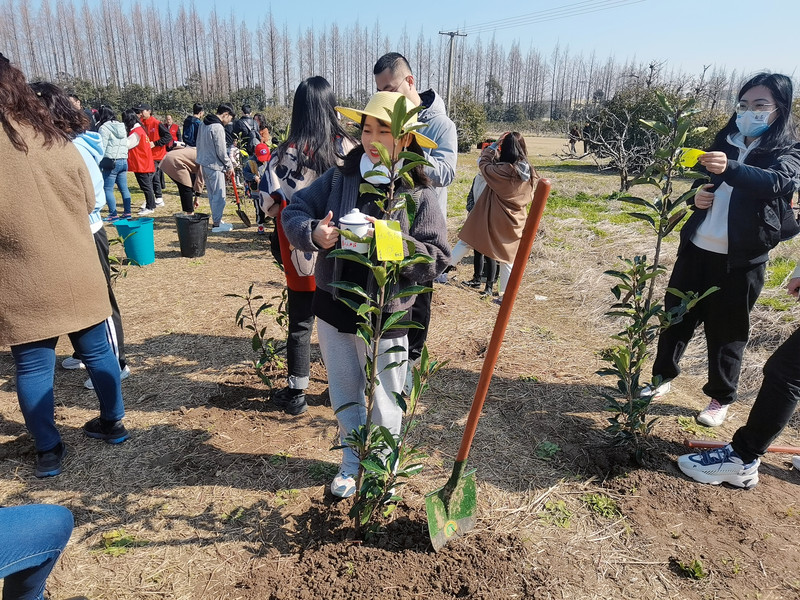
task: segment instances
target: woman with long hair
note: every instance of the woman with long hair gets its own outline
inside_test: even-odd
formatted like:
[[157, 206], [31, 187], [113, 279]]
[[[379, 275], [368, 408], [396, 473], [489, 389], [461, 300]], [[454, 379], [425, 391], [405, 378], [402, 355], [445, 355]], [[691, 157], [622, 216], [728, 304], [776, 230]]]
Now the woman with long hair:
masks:
[[[517, 132], [506, 132], [500, 139], [483, 150], [478, 161], [479, 170], [486, 184], [469, 214], [459, 234], [460, 240], [453, 249], [451, 264], [456, 265], [471, 248], [496, 261], [500, 274], [499, 296], [503, 295], [511, 272], [511, 268], [519, 245], [526, 218], [526, 207], [531, 203], [536, 175], [527, 158], [527, 149], [523, 136]], [[493, 287], [497, 276], [495, 268], [490, 261], [484, 295], [494, 295]]]
[[146, 130], [133, 109], [126, 109], [121, 116], [127, 132], [128, 164], [129, 170], [133, 172], [140, 188], [145, 197], [145, 202], [138, 214], [142, 216], [152, 214], [157, 207], [154, 189], [155, 166], [148, 136]]
[[[90, 176], [83, 159], [64, 128], [57, 127], [45, 105], [26, 82], [22, 73], [0, 54], [0, 155], [4, 156], [0, 166], [0, 345], [9, 345], [15, 362], [17, 394], [25, 423], [34, 440], [37, 452], [35, 474], [38, 478], [60, 474], [66, 449], [55, 423], [53, 383], [58, 336], [68, 334], [90, 374], [100, 402], [100, 416], [87, 422], [82, 429], [88, 436], [112, 443], [122, 442], [129, 436], [122, 422], [124, 410], [120, 385], [120, 368], [106, 337], [105, 320], [111, 312], [105, 282], [87, 217], [95, 209], [96, 197]], [[27, 189], [25, 201], [20, 201], [18, 189]]]
[[[37, 96], [48, 108], [55, 124], [69, 136], [83, 158], [93, 183], [95, 196], [95, 209], [89, 216], [90, 226], [106, 280], [107, 290], [112, 311], [110, 316], [106, 321], [107, 337], [120, 366], [120, 377], [123, 381], [131, 374], [127, 364], [124, 349], [124, 335], [120, 310], [113, 291], [109, 255], [109, 241], [100, 217], [100, 210], [106, 203], [103, 177], [98, 163], [102, 163], [103, 153], [101, 133], [85, 130], [89, 122], [84, 112], [76, 108], [62, 89], [54, 84], [44, 82], [30, 84]], [[76, 348], [76, 352], [61, 363], [65, 369], [81, 369], [84, 365]], [[91, 377], [84, 382], [86, 389], [94, 389]]]
[[127, 219], [131, 217], [131, 197], [127, 182], [128, 168], [128, 148], [127, 141], [128, 135], [125, 125], [117, 119], [113, 110], [108, 106], [102, 105], [98, 112], [97, 130], [100, 134], [103, 146], [104, 154], [100, 164], [104, 182], [104, 191], [109, 212], [106, 221], [113, 221], [117, 219], [118, 215], [114, 190], [115, 183], [123, 199], [123, 211], [122, 218]]
[[287, 345], [288, 381], [286, 387], [276, 392], [272, 399], [276, 406], [294, 416], [306, 411], [305, 390], [309, 385], [310, 367], [310, 343], [314, 322], [312, 303], [315, 287], [313, 263], [317, 253], [305, 253], [292, 248], [281, 226], [281, 211], [292, 199], [295, 192], [308, 186], [320, 175], [341, 162], [343, 158], [356, 144], [342, 127], [334, 109], [336, 101], [333, 89], [325, 78], [317, 76], [301, 81], [294, 95], [291, 123], [287, 140], [275, 150], [259, 185], [263, 200], [260, 207], [269, 215], [276, 217], [276, 227], [287, 283], [288, 314], [289, 318]]
[[[421, 143], [430, 148], [437, 147], [433, 141], [415, 130], [395, 143], [385, 109], [391, 109], [403, 95], [395, 92], [377, 92], [362, 111], [338, 107], [340, 113], [362, 124], [362, 145], [355, 148], [346, 156], [343, 166], [330, 168], [310, 186], [296, 193], [283, 212], [283, 226], [290, 243], [307, 252], [320, 251], [315, 273], [316, 283], [312, 309], [318, 320], [318, 339], [327, 372], [331, 403], [338, 421], [342, 441], [366, 421], [365, 391], [367, 346], [357, 333], [360, 320], [356, 312], [342, 306], [341, 298], [348, 298], [360, 304], [363, 298], [330, 285], [336, 281], [348, 281], [359, 285], [368, 293], [376, 291], [376, 283], [369, 269], [353, 261], [329, 258], [328, 254], [336, 247], [339, 235], [333, 219], [340, 220], [353, 209], [357, 209], [369, 219], [386, 217], [377, 203], [381, 198], [373, 193], [361, 191], [361, 185], [367, 181], [378, 188], [389, 189], [388, 172], [378, 177], [373, 173], [382, 168], [376, 142], [381, 143], [395, 159], [405, 148], [422, 156]], [[415, 198], [416, 213], [411, 223], [405, 209], [393, 212], [389, 217], [398, 221], [404, 238], [414, 244], [415, 252], [430, 256], [432, 262], [404, 267], [397, 288], [389, 291], [390, 295], [421, 282], [430, 281], [445, 269], [449, 259], [445, 217], [438, 205], [436, 194], [420, 164], [408, 172], [414, 184], [410, 190], [402, 178], [395, 183], [400, 192], [408, 192]], [[401, 431], [403, 412], [394, 395], [402, 392], [406, 378], [408, 358], [408, 329], [393, 329], [383, 334], [378, 348], [375, 367], [379, 383], [374, 396], [373, 424], [386, 427], [395, 436]], [[332, 494], [346, 498], [355, 492], [355, 477], [360, 462], [352, 448], [345, 447], [340, 468], [330, 487]], [[387, 305], [385, 317], [397, 311], [408, 311], [416, 298], [412, 296], [392, 299]], [[406, 99], [407, 111], [414, 106]]]
[[[685, 291], [704, 292], [713, 286], [721, 288], [697, 304], [682, 320], [661, 333], [653, 369], [654, 380], [661, 385], [643, 388], [641, 395], [659, 397], [670, 390], [670, 382], [680, 373], [679, 362], [698, 324], [703, 323], [708, 349], [708, 380], [702, 391], [711, 398], [708, 405], [697, 417], [697, 422], [707, 426], [718, 426], [724, 421], [729, 407], [736, 399], [743, 352], [749, 336], [749, 314], [762, 289], [769, 252], [782, 240], [798, 232], [789, 203], [800, 182], [800, 153], [791, 113], [792, 85], [788, 77], [778, 74], [760, 73], [748, 81], [739, 92], [735, 109], [726, 125], [716, 136], [709, 150], [699, 158], [699, 163], [710, 179], [710, 183], [700, 184], [692, 203], [693, 212], [681, 230], [678, 255], [667, 287]], [[670, 309], [681, 301], [669, 292], [665, 299], [665, 308]]]

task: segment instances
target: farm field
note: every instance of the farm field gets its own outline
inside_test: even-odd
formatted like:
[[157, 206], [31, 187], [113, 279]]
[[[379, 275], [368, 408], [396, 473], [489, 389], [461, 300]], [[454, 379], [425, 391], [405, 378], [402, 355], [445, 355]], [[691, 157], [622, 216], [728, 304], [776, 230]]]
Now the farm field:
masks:
[[[47, 586], [50, 600], [185, 600], [489, 598], [574, 599], [777, 600], [799, 598], [800, 477], [785, 454], [766, 455], [758, 487], [748, 491], [695, 484], [674, 465], [684, 438], [709, 436], [692, 418], [704, 405], [705, 348], [701, 336], [691, 343], [672, 392], [652, 406], [657, 420], [642, 466], [609, 441], [602, 391], [613, 383], [595, 374], [603, 365], [598, 356], [620, 325], [604, 315], [613, 300], [604, 271], [619, 266], [618, 256], [652, 253], [650, 233], [610, 196], [619, 181], [614, 172], [599, 172], [591, 160], [559, 160], [566, 139], [528, 138], [529, 156], [539, 175], [551, 179], [553, 191], [520, 290], [470, 456], [478, 481], [478, 523], [471, 533], [434, 554], [428, 539], [423, 495], [443, 485], [452, 468], [498, 308], [458, 283], [473, 276], [469, 257], [446, 285], [436, 285], [428, 344], [434, 358], [448, 361], [422, 400], [414, 441], [428, 454], [424, 471], [401, 490], [405, 498], [376, 542], [354, 541], [346, 500], [336, 502], [327, 489], [339, 462], [336, 421], [327, 402], [326, 377], [314, 336], [308, 413], [294, 418], [272, 407], [267, 389], [252, 370], [250, 340], [234, 323], [241, 301], [224, 294], [244, 294], [250, 285], [267, 298], [280, 295], [284, 279], [269, 253], [268, 240], [237, 220], [230, 197], [225, 218], [235, 231], [209, 237], [206, 255], [195, 259], [181, 258], [173, 214], [181, 209], [174, 183], [167, 182], [166, 206], [155, 213], [155, 264], [129, 268], [115, 286], [124, 321], [131, 377], [122, 383], [131, 439], [116, 447], [83, 437], [81, 425], [96, 414], [96, 396], [82, 386], [87, 373], [56, 369], [56, 420], [70, 452], [60, 477], [38, 480], [32, 475], [35, 453], [16, 400], [13, 362], [7, 348], [0, 348], [0, 505], [57, 502], [73, 510], [77, 527]], [[755, 309], [738, 401], [725, 424], [711, 433], [726, 441], [745, 420], [759, 386], [764, 360], [798, 324], [800, 308], [791, 303], [774, 275]], [[449, 235], [454, 244], [478, 157], [476, 152], [459, 155], [459, 173], [450, 191]], [[792, 240], [773, 251], [773, 263], [785, 265], [800, 256], [800, 245]], [[800, 445], [800, 420], [795, 418], [778, 443]], [[672, 266], [678, 238], [669, 238], [666, 262]], [[59, 361], [72, 352], [65, 337], [58, 344]]]

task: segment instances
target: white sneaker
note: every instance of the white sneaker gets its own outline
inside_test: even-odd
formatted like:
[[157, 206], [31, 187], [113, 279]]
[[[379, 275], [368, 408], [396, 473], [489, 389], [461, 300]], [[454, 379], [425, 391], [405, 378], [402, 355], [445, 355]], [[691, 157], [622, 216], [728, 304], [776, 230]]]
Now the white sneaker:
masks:
[[142, 209], [146, 209], [147, 207], [146, 201], [139, 206], [140, 211]]
[[670, 380], [668, 380], [663, 382], [658, 386], [654, 388], [650, 385], [644, 386], [639, 392], [639, 398], [652, 397], [652, 399], [658, 399], [670, 392], [671, 386]]
[[356, 482], [354, 476], [347, 474], [343, 471], [340, 470], [331, 483], [330, 486], [331, 493], [335, 496], [342, 498], [347, 498], [355, 494], [356, 488]]
[[677, 460], [677, 464], [682, 472], [696, 481], [716, 485], [727, 483], [736, 487], [748, 489], [754, 487], [758, 482], [758, 469], [761, 459], [757, 459], [746, 465], [729, 444], [721, 448], [680, 456]]
[[140, 210], [139, 209], [138, 214], [139, 216], [152, 214], [156, 211], [154, 209], [144, 208]]
[[65, 369], [72, 370], [81, 369], [85, 369], [85, 366], [81, 359], [70, 356], [62, 361], [61, 365]]
[[155, 203], [156, 207], [163, 207], [165, 203], [164, 202], [163, 198], [159, 198], [161, 197], [155, 199]]
[[233, 228], [233, 224], [227, 223], [221, 221], [219, 225], [213, 227], [211, 232], [215, 233], [230, 232]]
[[[127, 379], [131, 374], [130, 368], [126, 365], [124, 369], [121, 370], [120, 375], [120, 381]], [[91, 379], [87, 379], [84, 384], [85, 389], [94, 390], [94, 386]]]
[[721, 425], [724, 421], [727, 415], [729, 405], [721, 405], [716, 399], [712, 399], [707, 408], [700, 412], [696, 418], [696, 420], [699, 424], [711, 427], [715, 427]]
[[791, 462], [795, 469], [800, 470], [800, 456], [794, 455], [796, 456], [792, 456]]

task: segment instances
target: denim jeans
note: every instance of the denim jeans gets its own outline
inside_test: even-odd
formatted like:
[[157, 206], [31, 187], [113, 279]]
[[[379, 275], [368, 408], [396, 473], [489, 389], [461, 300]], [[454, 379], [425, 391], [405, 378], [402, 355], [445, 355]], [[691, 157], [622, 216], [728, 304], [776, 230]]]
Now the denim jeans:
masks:
[[[55, 424], [53, 383], [56, 358], [55, 349], [58, 338], [54, 338], [13, 346], [11, 350], [16, 366], [16, 382], [18, 399], [27, 429], [34, 438], [37, 452], [50, 451], [62, 441]], [[68, 334], [73, 346], [86, 366], [100, 403], [100, 418], [110, 421], [121, 420], [124, 416], [124, 408], [120, 384], [120, 366], [107, 339], [105, 321], [84, 330]]]
[[4, 579], [3, 600], [42, 600], [47, 578], [69, 540], [74, 526], [73, 515], [67, 508], [57, 505], [28, 505], [0, 508], [0, 578]]
[[102, 169], [102, 173], [104, 181], [104, 190], [109, 213], [109, 216], [117, 216], [116, 200], [114, 194], [114, 185], [116, 184], [122, 196], [125, 214], [131, 214], [131, 195], [127, 183], [128, 165], [126, 159], [115, 159], [113, 169]]

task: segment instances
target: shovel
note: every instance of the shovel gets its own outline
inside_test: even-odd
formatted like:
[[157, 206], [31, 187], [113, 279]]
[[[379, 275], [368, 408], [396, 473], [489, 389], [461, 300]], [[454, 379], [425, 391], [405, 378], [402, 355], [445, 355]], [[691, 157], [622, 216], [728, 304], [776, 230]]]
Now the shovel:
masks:
[[466, 465], [469, 452], [509, 320], [511, 312], [543, 213], [551, 185], [549, 180], [541, 179], [537, 185], [508, 283], [484, 360], [473, 402], [451, 476], [443, 487], [428, 493], [425, 498], [429, 534], [434, 550], [438, 551], [449, 541], [463, 535], [476, 525], [476, 495], [475, 468], [466, 473]]
[[249, 217], [245, 211], [241, 208], [241, 204], [235, 179], [235, 176], [232, 172], [231, 176], [231, 180], [237, 207], [236, 213], [237, 215], [245, 225], [247, 227], [251, 227], [251, 222]]
[[[727, 445], [729, 442], [715, 440], [697, 439], [684, 439], [684, 445], [690, 448], [711, 449], [721, 448]], [[766, 449], [766, 452], [775, 453], [783, 453], [796, 455], [800, 455], [800, 447], [794, 446], [772, 445]]]

